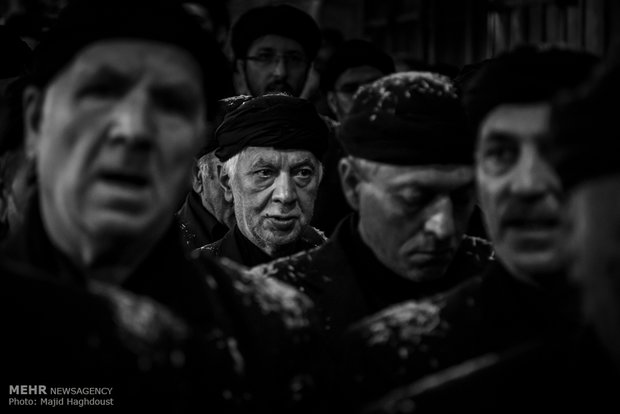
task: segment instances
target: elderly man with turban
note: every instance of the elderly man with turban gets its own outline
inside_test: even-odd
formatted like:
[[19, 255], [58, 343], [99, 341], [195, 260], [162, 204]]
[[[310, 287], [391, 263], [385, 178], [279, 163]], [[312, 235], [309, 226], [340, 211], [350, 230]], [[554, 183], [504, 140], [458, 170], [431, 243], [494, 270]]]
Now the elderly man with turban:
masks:
[[197, 251], [219, 257], [226, 257], [245, 266], [253, 266], [320, 245], [326, 240], [323, 234], [308, 224], [312, 216], [318, 187], [322, 176], [322, 165], [319, 161], [327, 146], [327, 127], [309, 101], [282, 94], [267, 94], [244, 103], [226, 115], [215, 134], [219, 146], [215, 153], [222, 164], [219, 175], [226, 200], [233, 203], [236, 220], [236, 224], [221, 240], [202, 247]]

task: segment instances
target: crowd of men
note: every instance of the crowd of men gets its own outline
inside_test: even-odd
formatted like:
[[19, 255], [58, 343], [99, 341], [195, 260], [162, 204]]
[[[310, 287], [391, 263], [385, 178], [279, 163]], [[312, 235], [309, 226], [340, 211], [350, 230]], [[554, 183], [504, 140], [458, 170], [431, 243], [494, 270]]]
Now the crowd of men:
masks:
[[[3, 365], [9, 384], [110, 387], [115, 408], [174, 412], [277, 413], [619, 412], [620, 405], [620, 243], [620, 127], [614, 118], [620, 87], [620, 49], [604, 57], [571, 49], [525, 45], [464, 67], [455, 78], [432, 72], [396, 72], [391, 56], [361, 38], [344, 41], [317, 71], [313, 65], [321, 47], [321, 32], [313, 17], [290, 5], [262, 6], [245, 12], [229, 30], [195, 2], [168, 0], [71, 0], [33, 49], [7, 28], [0, 27], [2, 53], [11, 58], [0, 64], [2, 103], [0, 118], [0, 268], [6, 345]], [[484, 232], [472, 225], [479, 212], [484, 223]], [[222, 50], [229, 39], [232, 58]]]

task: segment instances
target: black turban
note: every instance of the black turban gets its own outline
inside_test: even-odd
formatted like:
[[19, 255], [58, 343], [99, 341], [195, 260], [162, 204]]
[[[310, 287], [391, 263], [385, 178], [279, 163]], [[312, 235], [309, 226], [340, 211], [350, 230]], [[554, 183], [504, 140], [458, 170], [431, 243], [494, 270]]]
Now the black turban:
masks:
[[342, 124], [340, 136], [346, 151], [353, 156], [387, 164], [402, 165], [454, 164], [473, 164], [473, 138], [467, 127], [465, 116], [455, 89], [449, 79], [442, 75], [426, 72], [404, 72], [389, 75], [359, 89], [355, 96], [351, 111]]
[[35, 65], [34, 82], [44, 88], [78, 53], [91, 44], [108, 39], [142, 39], [170, 44], [186, 51], [196, 60], [202, 70], [203, 86], [209, 117], [214, 116], [218, 99], [231, 95], [232, 85], [230, 71], [227, 61], [211, 34], [202, 29], [195, 20], [181, 6], [179, 2], [172, 0], [72, 0], [61, 13], [57, 21], [42, 42], [35, 50]]
[[327, 148], [328, 130], [324, 120], [320, 117], [312, 103], [306, 100], [282, 94], [269, 94], [253, 98], [227, 114], [215, 134], [219, 147], [215, 153], [219, 160], [224, 162], [240, 152], [244, 148], [252, 146], [261, 147], [270, 147], [286, 150], [307, 150], [320, 160]]
[[236, 59], [241, 59], [245, 58], [249, 48], [256, 39], [266, 35], [277, 35], [295, 40], [302, 46], [309, 60], [315, 60], [321, 44], [321, 35], [318, 25], [311, 16], [301, 10], [289, 5], [282, 4], [261, 7], [252, 9], [241, 16], [232, 28], [231, 37], [231, 45]]
[[556, 48], [542, 48], [528, 45], [518, 47], [495, 58], [485, 61], [478, 65], [470, 72], [462, 76], [463, 102], [473, 129], [477, 130], [488, 113], [500, 104], [519, 104], [549, 101], [559, 92], [567, 88], [575, 87], [585, 80], [599, 60], [595, 56], [586, 52]]
[[615, 56], [597, 69], [595, 76], [580, 88], [572, 92], [563, 94], [553, 103], [551, 115], [551, 125], [553, 142], [551, 158], [565, 188], [569, 190], [585, 181], [610, 174], [620, 173], [620, 156], [617, 149], [620, 143], [620, 126], [617, 119], [618, 115], [617, 104], [620, 94], [620, 48]]
[[325, 70], [321, 77], [321, 85], [324, 90], [328, 91], [333, 90], [335, 83], [343, 72], [350, 68], [362, 66], [369, 66], [377, 68], [384, 75], [392, 74], [395, 70], [395, 66], [392, 58], [379, 48], [370, 42], [360, 39], [353, 39], [345, 42], [336, 50], [334, 54], [326, 63]]

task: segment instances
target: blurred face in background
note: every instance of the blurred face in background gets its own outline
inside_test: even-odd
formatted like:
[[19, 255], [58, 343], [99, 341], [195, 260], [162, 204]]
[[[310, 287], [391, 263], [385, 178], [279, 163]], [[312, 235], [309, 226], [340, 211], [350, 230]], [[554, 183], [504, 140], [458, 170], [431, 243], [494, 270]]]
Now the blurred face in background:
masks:
[[310, 64], [302, 46], [295, 40], [277, 35], [266, 35], [255, 40], [248, 49], [247, 56], [242, 58], [244, 64], [242, 69], [245, 75], [245, 80], [251, 96], [258, 96], [273, 92], [284, 92], [294, 96], [300, 96], [308, 75]]
[[583, 311], [586, 321], [593, 325], [597, 334], [613, 357], [618, 368], [620, 368], [620, 174], [616, 174], [594, 179], [580, 185], [570, 194], [567, 215], [567, 255], [569, 262], [568, 270], [571, 278], [580, 288]]
[[372, 66], [366, 65], [349, 68], [339, 76], [334, 85], [334, 90], [327, 92], [327, 101], [330, 108], [336, 116], [339, 122], [350, 112], [353, 102], [353, 97], [358, 88], [363, 85], [374, 81], [385, 75], [378, 69]]
[[50, 83], [44, 92], [33, 89], [27, 91], [26, 117], [28, 141], [34, 143], [40, 187], [40, 202], [44, 224], [53, 242], [71, 254], [87, 245], [97, 250], [117, 245], [119, 240], [152, 239], [164, 232], [184, 192], [188, 190], [193, 155], [197, 150], [205, 133], [205, 108], [199, 67], [187, 52], [163, 43], [143, 41], [100, 41], [86, 47]]
[[549, 117], [549, 105], [542, 103], [521, 105], [506, 104], [498, 106], [487, 115], [480, 126], [476, 154], [476, 174], [480, 205], [483, 212], [488, 233], [501, 260], [510, 272], [529, 282], [543, 281], [546, 275], [558, 272], [561, 268], [562, 261], [559, 236], [561, 208], [561, 189], [558, 176], [544, 157]]

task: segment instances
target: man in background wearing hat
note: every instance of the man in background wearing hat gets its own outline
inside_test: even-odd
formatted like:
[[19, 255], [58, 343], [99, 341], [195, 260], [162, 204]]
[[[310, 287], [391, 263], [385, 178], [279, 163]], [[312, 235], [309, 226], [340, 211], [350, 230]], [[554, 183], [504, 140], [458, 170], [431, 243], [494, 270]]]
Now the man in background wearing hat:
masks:
[[24, 91], [24, 124], [29, 153], [35, 160], [39, 188], [22, 226], [1, 252], [2, 300], [11, 313], [5, 312], [3, 322], [7, 335], [4, 369], [11, 384], [43, 384], [78, 387], [112, 387], [107, 405], [178, 412], [214, 411], [231, 412], [244, 408], [254, 412], [293, 411], [310, 385], [302, 369], [298, 369], [290, 342], [306, 343], [308, 300], [284, 285], [246, 279], [241, 273], [212, 261], [191, 262], [186, 258], [173, 214], [187, 186], [193, 156], [206, 133], [206, 120], [213, 117], [221, 83], [227, 72], [224, 60], [218, 61], [218, 47], [175, 2], [163, 0], [94, 0], [69, 4], [46, 39], [37, 47], [34, 82]]
[[327, 62], [325, 69], [321, 77], [321, 88], [326, 97], [328, 105], [336, 121], [332, 127], [333, 132], [329, 136], [329, 145], [323, 161], [325, 169], [325, 175], [318, 192], [312, 224], [327, 234], [331, 234], [340, 220], [352, 211], [343, 194], [338, 171], [338, 163], [345, 154], [341, 144], [337, 137], [340, 123], [349, 112], [354, 94], [360, 86], [392, 73], [395, 69], [392, 58], [376, 46], [366, 40], [358, 39], [352, 39], [341, 45]]
[[252, 9], [241, 16], [232, 28], [231, 39], [236, 71], [238, 78], [237, 93], [257, 96], [271, 92], [284, 92], [294, 96], [309, 97], [312, 89], [318, 86], [312, 67], [312, 62], [316, 58], [321, 42], [320, 30], [312, 17], [301, 10], [289, 5], [283, 4], [266, 6]]
[[334, 54], [327, 62], [321, 81], [321, 87], [326, 94], [328, 105], [337, 121], [342, 122], [343, 118], [349, 113], [353, 102], [353, 96], [360, 86], [374, 81], [379, 78], [393, 73], [395, 69], [393, 60], [388, 54], [372, 43], [362, 39], [352, 39], [345, 42], [336, 50]]
[[447, 290], [477, 274], [491, 254], [489, 246], [481, 240], [462, 237], [474, 204], [472, 142], [457, 95], [449, 80], [439, 75], [413, 72], [387, 76], [361, 88], [355, 99], [351, 112], [344, 122], [341, 133], [343, 144], [349, 156], [340, 161], [340, 177], [345, 196], [355, 212], [342, 221], [325, 246], [255, 268], [252, 272], [280, 278], [300, 288], [315, 300], [323, 321], [323, 326], [329, 336], [337, 336], [353, 323], [392, 304], [412, 298], [421, 298]]
[[308, 225], [312, 216], [317, 190], [323, 173], [320, 159], [327, 145], [327, 127], [309, 101], [282, 94], [268, 94], [249, 100], [227, 114], [215, 134], [219, 146], [215, 153], [222, 164], [219, 176], [226, 200], [233, 204], [237, 224], [221, 240], [198, 249], [211, 255], [226, 257], [246, 266], [254, 266], [322, 244], [325, 240], [324, 235]]

